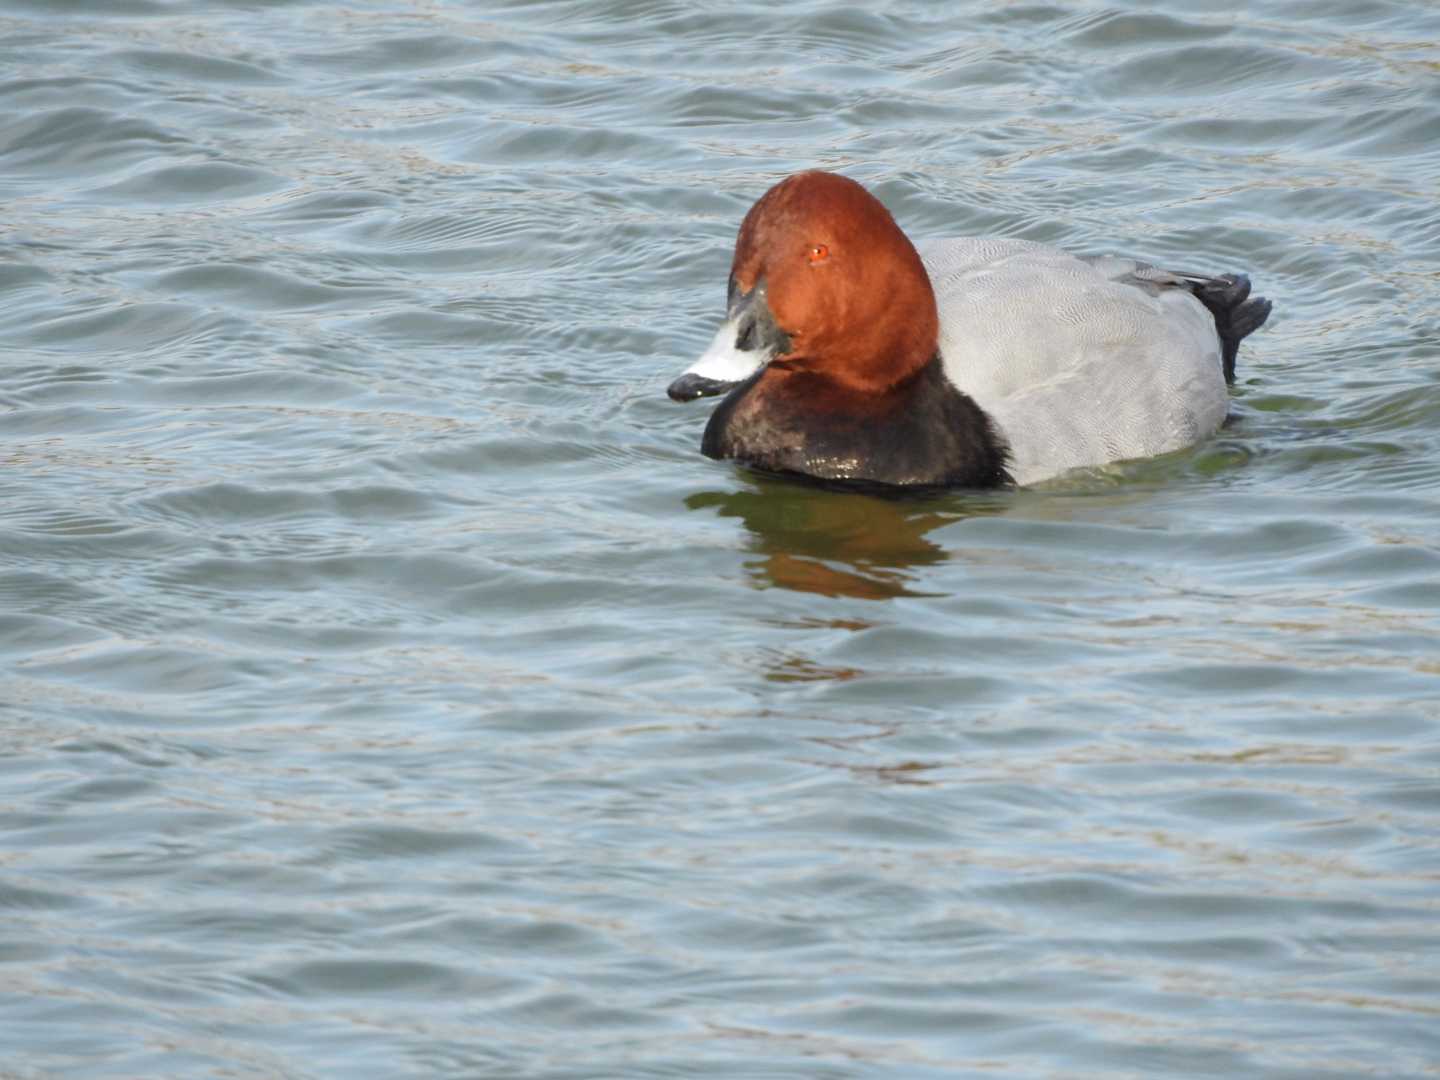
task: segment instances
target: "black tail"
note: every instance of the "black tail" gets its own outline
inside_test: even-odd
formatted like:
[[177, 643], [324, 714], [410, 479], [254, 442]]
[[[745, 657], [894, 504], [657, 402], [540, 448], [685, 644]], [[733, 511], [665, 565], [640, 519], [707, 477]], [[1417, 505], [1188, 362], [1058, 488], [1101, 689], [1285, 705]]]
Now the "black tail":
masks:
[[1192, 279], [1188, 283], [1194, 294], [1212, 314], [1221, 344], [1224, 375], [1227, 383], [1233, 383], [1236, 357], [1240, 341], [1263, 325], [1271, 312], [1272, 304], [1263, 297], [1249, 298], [1251, 283], [1244, 274], [1228, 274], [1213, 278]]

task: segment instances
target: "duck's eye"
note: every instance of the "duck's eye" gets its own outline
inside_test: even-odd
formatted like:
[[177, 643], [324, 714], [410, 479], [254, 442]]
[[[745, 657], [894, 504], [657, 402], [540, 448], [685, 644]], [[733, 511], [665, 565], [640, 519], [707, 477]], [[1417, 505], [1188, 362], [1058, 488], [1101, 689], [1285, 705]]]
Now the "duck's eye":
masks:
[[811, 247], [808, 252], [808, 261], [812, 264], [818, 263], [824, 261], [828, 256], [828, 247], [824, 244], [816, 244]]

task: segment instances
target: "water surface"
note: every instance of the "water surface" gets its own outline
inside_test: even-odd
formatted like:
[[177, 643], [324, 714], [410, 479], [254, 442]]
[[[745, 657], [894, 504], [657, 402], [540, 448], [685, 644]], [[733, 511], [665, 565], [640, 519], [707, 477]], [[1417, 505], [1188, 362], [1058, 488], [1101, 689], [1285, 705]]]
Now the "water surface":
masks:
[[[692, 5], [664, 0], [225, 2], [0, 2], [0, 747], [0, 1045], [14, 1077], [879, 1077], [1436, 1076], [1440, 1062], [1440, 12], [1404, 3], [1064, 4]], [[1232, 425], [1197, 449], [1018, 492], [892, 502], [761, 478], [697, 453], [708, 404], [673, 405], [662, 391], [714, 332], [736, 225], [754, 198], [789, 170], [835, 168], [870, 184], [914, 237], [996, 233], [1252, 276], [1276, 314], [1242, 349]]]

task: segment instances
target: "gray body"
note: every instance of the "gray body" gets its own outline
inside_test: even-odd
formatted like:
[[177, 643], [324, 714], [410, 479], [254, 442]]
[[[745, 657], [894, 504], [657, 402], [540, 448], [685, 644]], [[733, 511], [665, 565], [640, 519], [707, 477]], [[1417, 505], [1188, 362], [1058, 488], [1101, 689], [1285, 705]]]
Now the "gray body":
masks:
[[1044, 244], [1014, 239], [962, 238], [921, 242], [917, 247], [932, 281], [940, 317], [940, 353], [949, 379], [981, 406], [1010, 445], [1012, 477], [1021, 486], [1076, 468], [1166, 453], [1191, 445], [1217, 431], [1228, 413], [1228, 394], [1215, 318], [1189, 289], [1186, 275], [1171, 274], [1125, 258], [1081, 258]]

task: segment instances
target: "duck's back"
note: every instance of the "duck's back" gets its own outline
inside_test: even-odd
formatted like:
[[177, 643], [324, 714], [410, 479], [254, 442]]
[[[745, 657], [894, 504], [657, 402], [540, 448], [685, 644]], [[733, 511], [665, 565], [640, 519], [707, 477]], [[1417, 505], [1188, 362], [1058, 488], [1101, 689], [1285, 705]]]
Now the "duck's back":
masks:
[[1195, 443], [1216, 430], [1227, 416], [1228, 396], [1216, 318], [1191, 291], [1197, 279], [1117, 258], [1080, 258], [1043, 244], [1013, 239], [961, 238], [922, 242], [917, 246], [934, 286], [940, 318], [940, 350], [948, 377], [994, 419], [1011, 446], [1013, 479], [1022, 486], [1074, 468], [1170, 452]]

